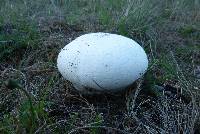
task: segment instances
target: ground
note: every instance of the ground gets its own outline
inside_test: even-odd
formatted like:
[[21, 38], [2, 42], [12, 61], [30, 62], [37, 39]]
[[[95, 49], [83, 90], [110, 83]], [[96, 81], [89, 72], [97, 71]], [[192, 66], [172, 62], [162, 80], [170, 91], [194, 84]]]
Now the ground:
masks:
[[[155, 0], [150, 3], [148, 0], [110, 0], [106, 1], [102, 0], [79, 0], [75, 1], [65, 0], [56, 0], [14, 1], [8, 1], [4, 0], [0, 2], [0, 66], [0, 132], [5, 133], [114, 133], [200, 133], [199, 115], [200, 63], [200, 4], [198, 0], [178, 0], [175, 2]], [[138, 80], [131, 86], [122, 92], [116, 94], [88, 95], [83, 95], [76, 91], [71, 83], [63, 78], [58, 71], [56, 64], [56, 60], [60, 49], [77, 37], [83, 34], [98, 31], [120, 34], [136, 40], [147, 52], [149, 61], [149, 67], [144, 77]]]

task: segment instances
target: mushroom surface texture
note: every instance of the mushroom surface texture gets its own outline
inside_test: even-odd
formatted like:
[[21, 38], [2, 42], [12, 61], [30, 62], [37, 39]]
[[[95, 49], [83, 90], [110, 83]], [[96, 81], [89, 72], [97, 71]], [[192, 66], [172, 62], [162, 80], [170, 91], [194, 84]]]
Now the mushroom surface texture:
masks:
[[83, 35], [77, 38], [70, 43], [65, 46], [61, 51], [58, 56], [57, 62], [58, 70], [66, 80], [72, 82], [75, 88], [83, 93], [108, 92], [116, 92], [124, 89], [130, 85], [144, 74], [147, 69], [148, 65], [148, 61], [147, 56], [143, 48], [137, 43], [133, 40], [129, 38], [120, 35], [107, 33], [91, 33]]

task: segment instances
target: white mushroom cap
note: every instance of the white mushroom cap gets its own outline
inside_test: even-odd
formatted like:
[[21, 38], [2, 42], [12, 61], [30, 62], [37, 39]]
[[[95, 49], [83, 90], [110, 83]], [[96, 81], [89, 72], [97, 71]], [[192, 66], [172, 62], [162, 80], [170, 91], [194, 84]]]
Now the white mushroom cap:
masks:
[[90, 88], [101, 91], [117, 91], [126, 87], [130, 85], [144, 74], [147, 69], [148, 65], [148, 61], [146, 53], [140, 45], [131, 39], [120, 35], [115, 34], [103, 33], [90, 33], [81, 36], [77, 38], [67, 45], [62, 49], [58, 56], [57, 63], [58, 69], [64, 78], [72, 82], [77, 90], [86, 90], [86, 88]]

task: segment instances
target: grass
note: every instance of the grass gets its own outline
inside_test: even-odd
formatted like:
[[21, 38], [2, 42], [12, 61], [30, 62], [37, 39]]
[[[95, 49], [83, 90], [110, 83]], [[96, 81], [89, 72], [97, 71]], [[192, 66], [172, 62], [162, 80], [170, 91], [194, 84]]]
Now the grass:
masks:
[[1, 44], [0, 49], [1, 53], [0, 56], [0, 60], [4, 60], [9, 59], [9, 58], [13, 52], [19, 51], [23, 51], [23, 49], [27, 49], [26, 48], [30, 43], [33, 48], [38, 42], [39, 34], [36, 30], [34, 24], [28, 24], [28, 22], [21, 20], [20, 21], [15, 23], [16, 24], [6, 23], [2, 23], [0, 26], [0, 31], [1, 35], [0, 36]]
[[[178, 1], [158, 0], [151, 1], [145, 0], [107, 0], [103, 1], [97, 0], [79, 0], [75, 1], [69, 0], [60, 0], [10, 1], [2, 0], [0, 3], [0, 101], [0, 133], [91, 133], [91, 134], [112, 132], [117, 133], [200, 133], [199, 114], [199, 81], [200, 33], [200, 4], [198, 0], [176, 0]], [[115, 96], [110, 95], [88, 96], [81, 95], [75, 91], [71, 83], [65, 80], [59, 73], [56, 66], [56, 58], [61, 48], [80, 35], [90, 32], [96, 32], [100, 31], [121, 34], [137, 41], [147, 52], [150, 64], [147, 72], [142, 79], [138, 80], [136, 86], [132, 86], [123, 93]]]

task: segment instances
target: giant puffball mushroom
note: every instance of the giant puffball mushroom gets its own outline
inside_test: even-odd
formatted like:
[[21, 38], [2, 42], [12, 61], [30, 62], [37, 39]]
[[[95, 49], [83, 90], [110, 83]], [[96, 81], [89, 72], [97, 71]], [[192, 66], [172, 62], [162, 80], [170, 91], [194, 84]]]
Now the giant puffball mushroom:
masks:
[[75, 88], [83, 93], [94, 92], [116, 92], [124, 89], [128, 86], [132, 84], [132, 83], [143, 75], [147, 69], [148, 65], [148, 61], [147, 56], [145, 52], [141, 46], [133, 40], [129, 38], [120, 35], [107, 33], [90, 33], [81, 36], [77, 38], [70, 43], [65, 46], [61, 51], [58, 56], [57, 63], [58, 69], [64, 78], [72, 82]]

